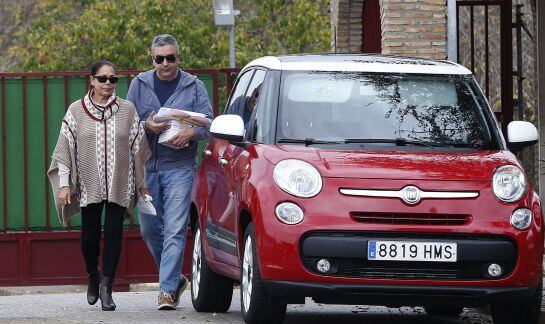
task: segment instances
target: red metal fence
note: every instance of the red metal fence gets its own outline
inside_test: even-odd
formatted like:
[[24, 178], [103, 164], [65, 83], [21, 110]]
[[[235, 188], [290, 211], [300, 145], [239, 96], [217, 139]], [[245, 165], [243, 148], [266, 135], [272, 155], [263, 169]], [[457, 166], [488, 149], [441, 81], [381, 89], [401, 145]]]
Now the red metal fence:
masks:
[[[81, 97], [89, 86], [88, 72], [52, 72], [48, 73], [0, 73], [1, 144], [2, 168], [0, 194], [0, 210], [2, 214], [0, 221], [0, 286], [75, 284], [87, 282], [79, 242], [81, 221], [77, 218], [65, 229], [58, 221], [46, 174], [50, 161], [50, 157], [58, 136], [62, 118], [69, 104]], [[118, 289], [127, 289], [130, 283], [158, 281], [154, 261], [140, 237], [137, 218], [133, 218], [125, 224], [122, 252], [116, 282]], [[186, 70], [198, 76], [206, 85], [215, 115], [220, 113], [220, 97], [225, 98], [219, 91], [224, 88], [228, 95], [233, 81], [232, 76], [239, 69]], [[116, 91], [118, 96], [125, 97], [130, 81], [140, 71], [117, 71], [120, 78]], [[191, 239], [189, 235], [183, 271], [189, 274]]]

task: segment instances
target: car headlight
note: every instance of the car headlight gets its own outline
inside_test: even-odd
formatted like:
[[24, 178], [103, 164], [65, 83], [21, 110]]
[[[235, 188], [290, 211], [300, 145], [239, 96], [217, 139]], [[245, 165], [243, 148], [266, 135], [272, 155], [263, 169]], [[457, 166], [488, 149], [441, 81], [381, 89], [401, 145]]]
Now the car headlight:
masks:
[[532, 222], [532, 213], [529, 209], [525, 208], [520, 208], [513, 212], [510, 218], [510, 223], [516, 228], [520, 230], [525, 230], [529, 228]]
[[322, 179], [320, 174], [315, 167], [308, 163], [300, 160], [289, 159], [279, 162], [275, 167], [273, 173], [273, 177], [276, 184], [283, 190], [297, 197], [308, 198], [312, 197], [318, 194], [322, 187]]
[[498, 168], [494, 173], [493, 178], [493, 191], [497, 198], [505, 202], [513, 202], [517, 201], [526, 193], [527, 185], [524, 173], [518, 167], [511, 165], [507, 165]]

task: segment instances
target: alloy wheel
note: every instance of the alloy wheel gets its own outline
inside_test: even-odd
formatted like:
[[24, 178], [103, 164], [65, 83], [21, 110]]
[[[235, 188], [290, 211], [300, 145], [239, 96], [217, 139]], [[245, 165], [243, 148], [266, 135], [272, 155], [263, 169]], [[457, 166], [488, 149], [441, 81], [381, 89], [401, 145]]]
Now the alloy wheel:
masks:
[[245, 311], [248, 312], [250, 305], [250, 301], [252, 293], [253, 264], [253, 249], [251, 236], [247, 236], [247, 238], [244, 250], [244, 255], [242, 263], [242, 269], [243, 267], [242, 276], [242, 290], [243, 306]]
[[197, 229], [195, 236], [193, 251], [192, 258], [192, 282], [191, 287], [193, 294], [194, 298], [198, 298], [200, 280], [201, 278], [201, 265], [202, 259], [201, 261], [202, 255], [201, 248], [202, 248], [201, 244], [201, 240], [200, 229]]

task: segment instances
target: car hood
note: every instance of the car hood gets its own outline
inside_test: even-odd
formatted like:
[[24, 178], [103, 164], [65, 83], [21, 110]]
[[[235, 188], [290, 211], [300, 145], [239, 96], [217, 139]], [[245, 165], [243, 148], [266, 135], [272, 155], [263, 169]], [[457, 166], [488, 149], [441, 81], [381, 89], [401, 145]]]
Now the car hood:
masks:
[[266, 159], [275, 165], [285, 159], [299, 159], [310, 163], [316, 167], [323, 177], [363, 178], [368, 179], [402, 179], [480, 181], [491, 181], [495, 169], [503, 165], [511, 164], [521, 167], [515, 156], [510, 151], [485, 150], [465, 152], [425, 151], [420, 152], [394, 151], [359, 151], [335, 150], [292, 145], [277, 145], [264, 147], [263, 154]]

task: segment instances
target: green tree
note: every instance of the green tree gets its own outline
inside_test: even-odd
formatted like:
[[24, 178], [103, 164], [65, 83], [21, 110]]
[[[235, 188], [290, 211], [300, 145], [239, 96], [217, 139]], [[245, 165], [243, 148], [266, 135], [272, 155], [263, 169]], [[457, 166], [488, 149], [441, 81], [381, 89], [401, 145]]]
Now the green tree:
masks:
[[234, 3], [241, 9], [241, 14], [237, 17], [236, 28], [237, 61], [244, 64], [256, 57], [268, 55], [326, 52], [330, 51], [331, 30], [330, 29], [329, 0], [304, 1], [300, 0], [261, 0], [257, 6], [255, 0], [239, 0]]
[[[121, 69], [146, 69], [150, 67], [149, 46], [154, 35], [161, 33], [170, 33], [179, 39], [182, 64], [183, 68], [211, 68], [228, 66], [228, 28], [214, 26], [212, 7], [212, 0], [145, 0], [137, 1], [123, 0], [111, 1], [87, 0], [71, 1], [69, 6], [64, 0], [43, 0], [36, 9], [42, 14], [27, 26], [23, 26], [13, 35], [16, 39], [8, 52], [9, 58], [15, 62], [12, 70], [22, 72], [76, 70], [87, 70], [90, 62], [99, 59], [110, 59]], [[236, 20], [236, 47], [237, 65], [241, 67], [252, 59], [260, 56], [292, 53], [329, 51], [330, 33], [328, 7], [329, 0], [239, 0], [234, 4], [243, 12]]]

